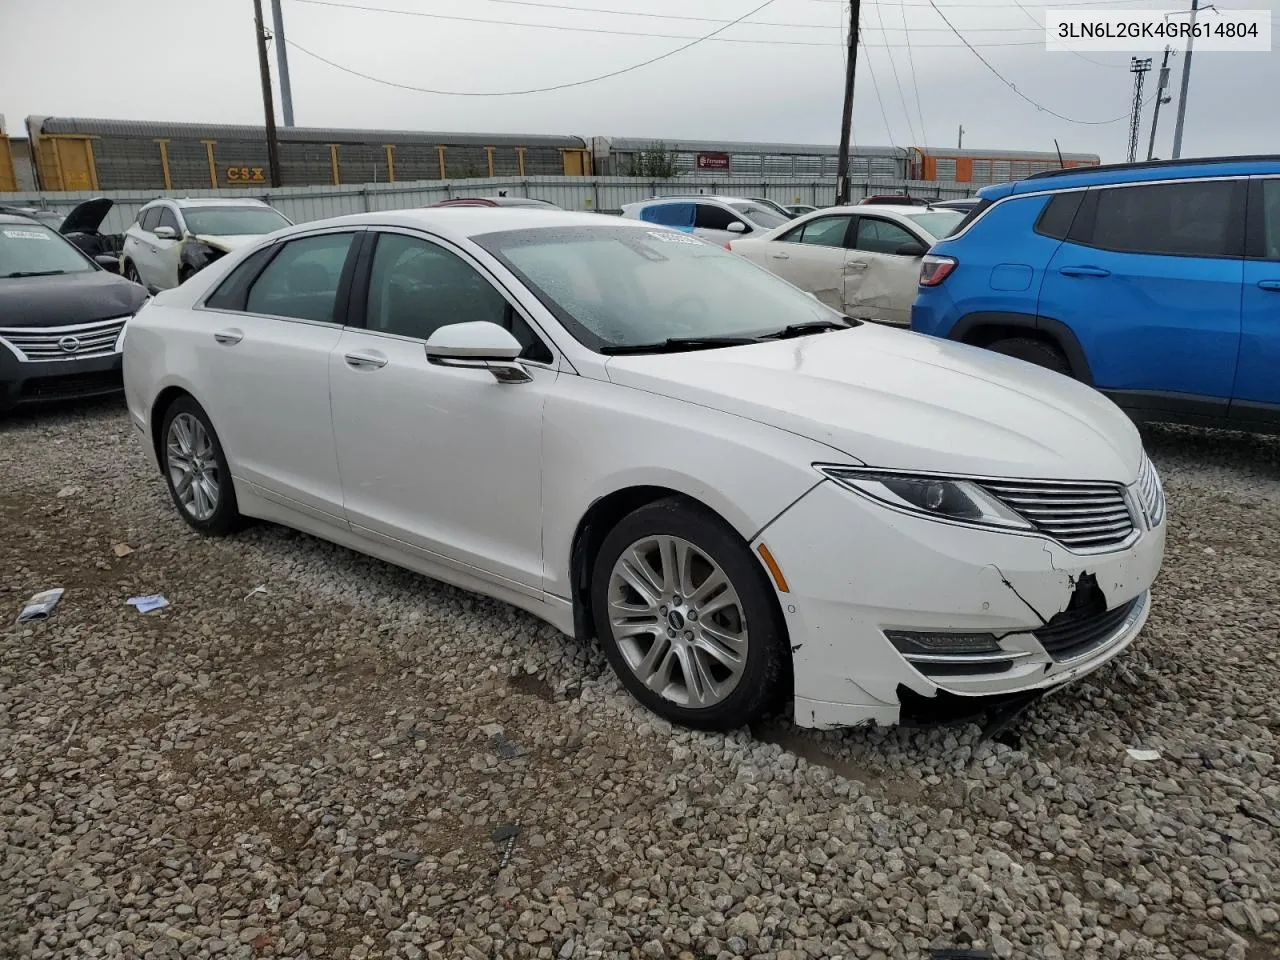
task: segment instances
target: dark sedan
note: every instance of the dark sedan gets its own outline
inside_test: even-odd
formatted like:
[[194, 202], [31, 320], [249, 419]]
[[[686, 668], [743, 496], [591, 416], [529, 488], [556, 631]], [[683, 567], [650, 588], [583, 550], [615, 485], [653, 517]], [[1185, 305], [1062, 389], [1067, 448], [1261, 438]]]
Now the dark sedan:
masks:
[[121, 390], [121, 356], [126, 322], [148, 299], [144, 288], [119, 276], [116, 257], [103, 254], [94, 259], [50, 226], [28, 216], [0, 214], [0, 412], [23, 403], [107, 394]]

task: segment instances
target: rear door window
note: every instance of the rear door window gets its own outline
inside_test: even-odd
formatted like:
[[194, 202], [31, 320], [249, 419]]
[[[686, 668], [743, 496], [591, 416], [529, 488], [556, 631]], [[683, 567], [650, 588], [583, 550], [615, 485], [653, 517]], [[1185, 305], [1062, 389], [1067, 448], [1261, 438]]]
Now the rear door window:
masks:
[[885, 220], [864, 216], [859, 219], [856, 238], [856, 250], [886, 254], [896, 254], [897, 249], [904, 244], [921, 242], [917, 238], [903, 227]]
[[249, 290], [246, 305], [247, 312], [322, 322], [336, 322], [335, 313], [337, 294], [354, 236], [350, 233], [336, 233], [303, 238], [288, 242], [255, 280]]
[[694, 226], [695, 213], [694, 204], [690, 203], [658, 203], [645, 207], [640, 211], [639, 218], [643, 221], [682, 229], [690, 232]]
[[1243, 257], [1245, 180], [1217, 180], [1090, 189], [1071, 230], [1070, 240], [1099, 248], [1119, 252], [1208, 257]]
[[849, 216], [828, 216], [816, 218], [788, 232], [779, 239], [786, 242], [811, 244], [834, 247], [845, 247], [850, 224], [853, 218]]

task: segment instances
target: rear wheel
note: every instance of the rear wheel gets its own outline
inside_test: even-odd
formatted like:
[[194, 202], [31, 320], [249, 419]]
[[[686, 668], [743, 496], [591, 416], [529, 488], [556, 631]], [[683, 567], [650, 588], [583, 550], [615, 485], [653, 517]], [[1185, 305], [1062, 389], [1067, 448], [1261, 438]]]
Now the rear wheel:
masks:
[[177, 399], [166, 411], [162, 425], [160, 454], [163, 472], [174, 503], [186, 522], [199, 532], [211, 535], [224, 535], [236, 529], [241, 522], [230, 471], [219, 441], [206, 413], [192, 397], [184, 396]]
[[131, 281], [142, 285], [142, 280], [137, 270], [132, 261], [126, 260], [123, 266], [123, 274], [125, 278]]
[[1041, 340], [1025, 337], [1019, 337], [999, 340], [988, 345], [988, 350], [1038, 365], [1064, 375], [1072, 376], [1070, 365], [1065, 355], [1056, 347]]
[[604, 540], [592, 571], [592, 604], [597, 635], [619, 679], [639, 701], [664, 718], [690, 727], [723, 730], [742, 726], [757, 718], [783, 690], [785, 630], [763, 570], [736, 532], [708, 511], [673, 498], [643, 506], [621, 520]]

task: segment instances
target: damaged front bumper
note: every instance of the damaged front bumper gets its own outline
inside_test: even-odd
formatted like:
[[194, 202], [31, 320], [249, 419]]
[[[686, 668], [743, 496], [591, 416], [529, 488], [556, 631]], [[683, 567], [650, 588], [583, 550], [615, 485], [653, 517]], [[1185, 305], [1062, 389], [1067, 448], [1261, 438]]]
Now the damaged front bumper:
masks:
[[1077, 553], [1041, 535], [1007, 533], [945, 523], [871, 506], [831, 482], [822, 483], [781, 515], [757, 538], [779, 565], [789, 590], [778, 594], [792, 643], [796, 723], [803, 726], [833, 727], [953, 718], [1055, 688], [1092, 672], [1122, 652], [1140, 631], [1150, 611], [1150, 589], [1163, 561], [1166, 521], [1140, 532], [1122, 548], [1098, 553]]

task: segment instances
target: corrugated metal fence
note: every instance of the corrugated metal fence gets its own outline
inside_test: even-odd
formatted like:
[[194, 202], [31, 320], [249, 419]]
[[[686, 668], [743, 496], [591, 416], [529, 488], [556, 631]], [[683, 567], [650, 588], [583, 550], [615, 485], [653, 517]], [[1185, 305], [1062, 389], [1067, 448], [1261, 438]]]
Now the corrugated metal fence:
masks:
[[[251, 190], [201, 190], [161, 192], [127, 191], [34, 193], [5, 194], [2, 202], [18, 206], [34, 206], [65, 213], [81, 201], [99, 195], [116, 202], [101, 230], [105, 233], [120, 233], [135, 219], [139, 207], [159, 197], [254, 197], [268, 202], [296, 223], [362, 212], [420, 207], [448, 198], [495, 196], [501, 192], [514, 197], [529, 197], [552, 202], [566, 209], [615, 213], [624, 205], [658, 195], [721, 194], [767, 198], [783, 204], [832, 205], [835, 195], [834, 179], [765, 178], [700, 175], [664, 180], [618, 177], [517, 177], [383, 184], [266, 188]], [[957, 198], [970, 195], [967, 184], [877, 179], [850, 182], [854, 200], [870, 194], [907, 192], [925, 198]]]

